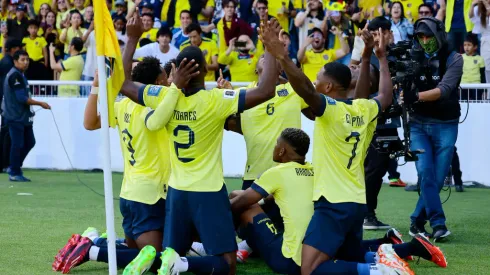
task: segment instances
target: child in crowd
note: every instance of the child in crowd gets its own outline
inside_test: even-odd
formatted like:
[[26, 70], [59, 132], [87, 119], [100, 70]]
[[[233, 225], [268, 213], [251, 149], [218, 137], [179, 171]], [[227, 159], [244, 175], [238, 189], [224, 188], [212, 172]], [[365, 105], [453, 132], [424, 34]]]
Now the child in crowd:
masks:
[[[46, 67], [48, 63], [48, 53], [46, 48], [47, 44], [46, 39], [42, 36], [38, 36], [39, 27], [40, 25], [37, 20], [33, 19], [28, 21], [28, 31], [29, 35], [23, 38], [22, 43], [25, 44], [25, 49], [29, 55], [30, 61], [29, 66], [26, 72], [26, 77], [30, 80], [47, 80], [51, 79], [46, 76], [47, 71]], [[34, 94], [39, 94], [40, 91], [34, 89]]]
[[[486, 83], [485, 78], [485, 65], [484, 60], [481, 56], [477, 54], [478, 44], [478, 39], [476, 35], [472, 34], [468, 34], [464, 42], [464, 50], [466, 52], [462, 55], [464, 62], [463, 69], [463, 73], [461, 81], [462, 85], [463, 84]], [[485, 90], [481, 89], [462, 89], [461, 100], [481, 100], [486, 99]]]

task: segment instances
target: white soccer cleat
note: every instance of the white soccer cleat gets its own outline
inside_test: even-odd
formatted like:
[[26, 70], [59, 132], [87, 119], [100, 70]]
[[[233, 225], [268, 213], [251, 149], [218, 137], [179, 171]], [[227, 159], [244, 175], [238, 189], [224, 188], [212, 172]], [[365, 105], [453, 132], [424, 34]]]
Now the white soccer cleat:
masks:
[[381, 274], [408, 275], [414, 275], [414, 272], [410, 268], [407, 262], [400, 258], [393, 249], [392, 244], [384, 244], [379, 247], [376, 258], [377, 267], [378, 267]]
[[171, 248], [166, 248], [164, 252], [162, 253], [161, 258], [162, 264], [159, 270], [158, 271], [158, 275], [176, 275], [180, 274], [180, 272], [177, 267], [180, 262], [183, 262], [179, 255], [176, 251]]

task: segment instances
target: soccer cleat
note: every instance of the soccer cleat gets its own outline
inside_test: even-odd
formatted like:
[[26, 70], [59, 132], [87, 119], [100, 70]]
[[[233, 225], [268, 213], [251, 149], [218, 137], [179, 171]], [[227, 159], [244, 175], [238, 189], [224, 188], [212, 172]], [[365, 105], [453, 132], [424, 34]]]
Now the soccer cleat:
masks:
[[81, 235], [82, 237], [86, 237], [92, 240], [94, 240], [96, 238], [100, 237], [100, 233], [98, 231], [95, 227], [88, 227]]
[[22, 175], [17, 175], [15, 176], [9, 175], [9, 181], [16, 182], [31, 182], [31, 180], [27, 178]]
[[150, 245], [146, 245], [139, 253], [138, 256], [129, 263], [126, 267], [123, 272], [123, 275], [139, 275], [143, 274], [148, 270], [150, 269], [154, 261], [156, 255], [156, 251], [154, 247]]
[[390, 227], [390, 225], [386, 224], [383, 223], [378, 220], [376, 216], [369, 216], [364, 219], [363, 228], [365, 230], [370, 230], [389, 229]]
[[391, 244], [384, 244], [379, 247], [377, 254], [376, 261], [378, 265], [382, 266], [381, 269], [386, 269], [384, 270], [389, 272], [387, 273], [382, 270], [382, 274], [400, 274], [413, 275], [414, 273], [410, 268], [407, 262], [400, 258], [396, 253], [393, 248]]
[[177, 252], [171, 248], [166, 248], [164, 252], [162, 253], [161, 258], [162, 264], [159, 270], [158, 271], [158, 275], [177, 275], [180, 273], [178, 269], [177, 271], [176, 265], [179, 261], [183, 261], [182, 260]]
[[430, 238], [433, 236], [425, 230], [425, 226], [415, 225], [417, 224], [411, 224], [409, 231], [409, 235], [413, 237], [414, 237], [419, 234], [423, 234], [426, 238]]
[[[402, 234], [397, 230], [394, 228], [392, 228], [388, 230], [384, 237], [386, 243], [390, 243], [394, 245], [399, 244], [403, 244], [404, 242], [402, 238]], [[413, 260], [413, 256], [409, 256], [404, 259], [408, 260]]]
[[389, 186], [394, 187], [406, 187], [406, 183], [405, 183], [400, 179], [390, 179], [390, 181]]
[[77, 245], [81, 238], [80, 234], [75, 234], [71, 236], [71, 237], [62, 249], [59, 250], [52, 265], [52, 269], [55, 271], [61, 271], [63, 267], [63, 259], [69, 255]]
[[65, 274], [69, 273], [71, 269], [89, 260], [86, 257], [89, 251], [91, 246], [93, 245], [92, 241], [88, 238], [84, 237], [82, 237], [75, 248], [73, 250], [68, 257], [67, 257], [63, 260], [63, 264], [62, 273]]
[[107, 239], [108, 237], [107, 236], [107, 232], [105, 232], [101, 234], [100, 237], [100, 238], [104, 238]]
[[447, 227], [443, 225], [442, 226], [438, 226], [434, 227], [432, 236], [434, 240], [434, 242], [440, 242], [442, 241], [452, 233], [447, 229]]
[[236, 254], [237, 260], [237, 262], [242, 263], [246, 263], [247, 259], [248, 259], [249, 255], [248, 251], [244, 250], [237, 250]]
[[[447, 266], [447, 262], [446, 258], [441, 250], [436, 246], [431, 243], [424, 235], [420, 234], [417, 234], [412, 241], [417, 247], [417, 249], [421, 249], [420, 253], [425, 256], [421, 256], [425, 259], [433, 262], [441, 267], [446, 268]], [[424, 255], [425, 253], [427, 256]]]

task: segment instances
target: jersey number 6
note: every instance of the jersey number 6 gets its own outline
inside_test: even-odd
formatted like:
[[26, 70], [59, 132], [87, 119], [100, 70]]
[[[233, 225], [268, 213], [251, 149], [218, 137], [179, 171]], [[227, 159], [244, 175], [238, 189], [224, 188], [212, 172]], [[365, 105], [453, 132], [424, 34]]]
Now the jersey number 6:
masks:
[[177, 137], [179, 133], [179, 131], [183, 131], [188, 133], [188, 142], [186, 143], [182, 143], [174, 142], [174, 146], [175, 150], [177, 156], [180, 161], [186, 163], [190, 162], [194, 160], [194, 158], [187, 158], [179, 157], [179, 149], [188, 149], [194, 144], [195, 140], [195, 135], [194, 133], [189, 126], [185, 125], [179, 125], [174, 129], [173, 133], [175, 137]]
[[351, 157], [349, 159], [348, 166], [347, 164], [347, 169], [350, 169], [352, 162], [356, 155], [356, 151], [358, 144], [360, 140], [360, 134], [357, 132], [351, 132], [351, 134], [344, 140], [348, 143], [351, 138], [355, 138], [356, 140], [354, 144]]

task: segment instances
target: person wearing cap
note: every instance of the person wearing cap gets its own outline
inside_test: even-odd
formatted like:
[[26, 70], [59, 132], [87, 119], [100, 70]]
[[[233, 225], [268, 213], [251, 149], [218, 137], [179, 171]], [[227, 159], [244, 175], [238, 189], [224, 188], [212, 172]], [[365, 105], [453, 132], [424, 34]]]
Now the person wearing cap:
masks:
[[[437, 243], [451, 234], [446, 225], [446, 219], [439, 194], [444, 184], [445, 178], [449, 170], [458, 133], [458, 126], [460, 115], [459, 95], [458, 91], [463, 72], [463, 59], [461, 55], [452, 50], [447, 38], [444, 23], [434, 18], [421, 18], [415, 22], [414, 49], [423, 50], [423, 54], [415, 60], [421, 64], [427, 64], [423, 70], [427, 73], [421, 77], [415, 77], [414, 89], [404, 92], [403, 97], [404, 104], [411, 105], [413, 109], [410, 118], [411, 149], [416, 150], [423, 150], [415, 164], [418, 176], [420, 189], [420, 196], [411, 217], [410, 235], [421, 233], [431, 236]], [[425, 229], [425, 225], [428, 220], [433, 230], [430, 235]]]
[[225, 52], [221, 52], [218, 57], [218, 63], [229, 66], [231, 77], [231, 81], [240, 82], [248, 82], [257, 81], [258, 75], [255, 73], [256, 69], [256, 65], [260, 56], [251, 38], [247, 35], [243, 34], [236, 38], [231, 39], [228, 48]]
[[300, 48], [307, 42], [308, 34], [313, 28], [322, 28], [322, 23], [325, 18], [325, 13], [323, 9], [322, 1], [316, 0], [307, 0], [307, 6], [305, 11], [300, 11], [294, 20], [294, 24], [298, 29], [298, 38], [299, 42], [298, 44]]
[[[336, 36], [341, 40], [342, 48], [337, 50], [329, 49], [330, 50], [325, 49], [325, 40], [323, 32], [318, 28], [314, 28], [310, 31], [306, 41], [298, 52], [298, 60], [302, 65], [302, 69], [305, 74], [312, 82], [315, 81], [317, 74], [322, 68], [327, 63], [333, 62], [343, 57], [349, 53], [349, 47], [346, 41], [342, 37], [342, 32], [335, 28], [334, 31]], [[311, 49], [306, 49], [311, 46]]]
[[27, 9], [26, 5], [22, 4], [18, 4], [16, 8], [16, 14], [15, 18], [7, 20], [7, 33], [8, 37], [15, 38], [21, 40], [26, 36], [28, 36], [27, 27], [28, 29], [28, 19], [25, 13], [26, 13]]
[[128, 6], [126, 1], [124, 0], [117, 0], [115, 3], [116, 10], [112, 12], [112, 16], [111, 14], [113, 21], [116, 16], [122, 16], [126, 17], [128, 13]]
[[7, 73], [11, 70], [14, 65], [13, 54], [24, 46], [20, 40], [14, 38], [10, 38], [6, 40], [5, 46], [4, 57], [0, 61], [0, 83], [3, 83], [0, 86], [0, 112], [1, 118], [0, 141], [0, 173], [9, 166], [10, 152], [10, 148], [11, 144], [10, 140], [9, 129], [4, 117], [2, 114], [2, 107], [1, 109], [3, 98], [3, 84]]
[[32, 99], [27, 79], [24, 74], [29, 65], [29, 58], [28, 53], [22, 50], [18, 50], [13, 54], [14, 65], [7, 75], [3, 85], [4, 91], [4, 100], [2, 103], [3, 115], [8, 126], [11, 139], [10, 162], [8, 172], [10, 181], [25, 182], [30, 182], [28, 178], [24, 177], [21, 168], [26, 157], [35, 144], [35, 139], [33, 129], [33, 123], [34, 113], [31, 106], [36, 105], [46, 109], [51, 109], [49, 104]]
[[168, 27], [161, 27], [157, 33], [157, 42], [151, 43], [140, 48], [136, 49], [135, 53], [133, 57], [135, 59], [143, 58], [146, 57], [151, 56], [155, 57], [161, 61], [159, 62], [163, 65], [166, 64], [170, 60], [176, 58], [179, 53], [178, 49], [172, 45], [170, 43], [172, 39], [172, 33]]

